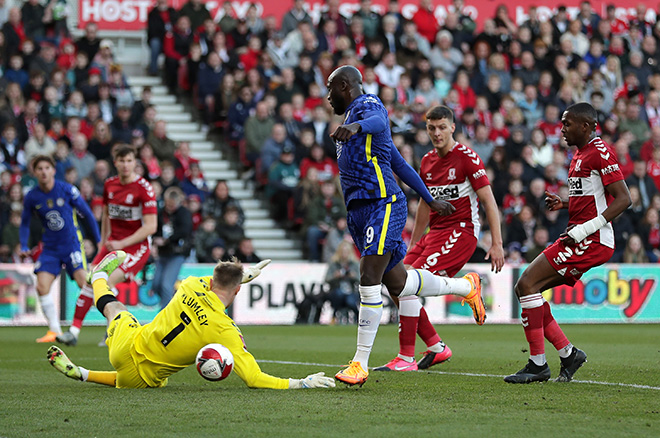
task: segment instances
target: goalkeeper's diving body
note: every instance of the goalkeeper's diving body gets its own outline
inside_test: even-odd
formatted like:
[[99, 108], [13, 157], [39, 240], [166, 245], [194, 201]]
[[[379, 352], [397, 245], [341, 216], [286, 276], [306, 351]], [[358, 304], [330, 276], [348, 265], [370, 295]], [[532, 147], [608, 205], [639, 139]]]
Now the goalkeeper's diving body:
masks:
[[221, 343], [231, 351], [234, 357], [234, 371], [251, 388], [292, 389], [335, 387], [334, 380], [318, 372], [303, 379], [285, 379], [272, 376], [262, 372], [254, 357], [247, 351], [240, 330], [225, 311], [239, 292], [241, 285], [254, 279], [271, 260], [266, 260], [246, 269], [238, 262], [220, 262], [215, 266], [212, 277], [190, 277], [181, 282], [178, 290], [168, 305], [158, 313], [152, 322], [142, 326], [122, 303], [118, 301], [108, 287], [107, 278], [124, 260], [126, 253], [122, 251], [114, 251], [107, 255], [89, 275], [93, 287], [95, 305], [108, 321], [107, 342], [110, 362], [116, 371], [93, 371], [73, 364], [59, 347], [53, 346], [48, 350], [48, 360], [56, 369], [72, 379], [122, 388], [149, 388], [166, 386], [169, 376], [194, 363], [198, 350], [209, 343]]

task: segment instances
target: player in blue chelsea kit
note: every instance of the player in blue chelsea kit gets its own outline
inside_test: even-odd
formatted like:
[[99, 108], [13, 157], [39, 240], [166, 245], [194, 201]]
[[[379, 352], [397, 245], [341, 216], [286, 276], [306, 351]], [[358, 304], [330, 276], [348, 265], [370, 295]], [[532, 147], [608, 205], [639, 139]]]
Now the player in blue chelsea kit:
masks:
[[30, 220], [33, 213], [37, 214], [43, 225], [44, 231], [42, 238], [43, 250], [35, 266], [35, 273], [37, 277], [37, 289], [42, 309], [48, 321], [49, 331], [44, 337], [37, 339], [37, 342], [55, 342], [57, 336], [61, 331], [56, 305], [49, 291], [54, 280], [64, 265], [68, 274], [81, 287], [85, 284], [87, 272], [82, 236], [77, 224], [76, 211], [84, 217], [93, 232], [95, 241], [100, 242], [100, 232], [91, 210], [80, 194], [77, 188], [67, 183], [55, 180], [55, 163], [51, 157], [42, 155], [34, 158], [31, 165], [39, 185], [25, 195], [20, 232], [20, 240], [22, 256], [29, 255], [28, 241]]
[[368, 360], [382, 315], [381, 282], [393, 296], [433, 296], [451, 294], [460, 295], [472, 308], [476, 320], [483, 322], [486, 311], [481, 296], [481, 284], [478, 275], [471, 273], [462, 278], [439, 277], [426, 270], [406, 270], [402, 262], [406, 252], [402, 234], [407, 215], [407, 202], [394, 177], [393, 172], [406, 184], [415, 190], [428, 204], [430, 208], [442, 215], [450, 215], [455, 209], [448, 201], [434, 199], [415, 170], [406, 163], [392, 141], [387, 111], [377, 96], [363, 93], [361, 73], [353, 66], [342, 66], [335, 70], [328, 79], [328, 99], [336, 115], [345, 115], [344, 122], [331, 135], [336, 144], [341, 184], [348, 213], [347, 217], [350, 234], [361, 253], [359, 293], [360, 297], [357, 348], [354, 358], [345, 369], [335, 374], [337, 379], [349, 385], [364, 384], [368, 377]]

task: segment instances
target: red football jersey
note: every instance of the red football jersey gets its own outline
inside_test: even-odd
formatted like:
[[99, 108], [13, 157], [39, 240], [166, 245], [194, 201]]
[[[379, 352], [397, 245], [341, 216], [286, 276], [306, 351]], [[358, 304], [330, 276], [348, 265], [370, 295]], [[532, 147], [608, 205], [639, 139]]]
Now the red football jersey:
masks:
[[104, 204], [108, 206], [108, 213], [110, 221], [110, 240], [121, 240], [131, 235], [142, 226], [142, 219], [144, 214], [157, 214], [157, 205], [153, 189], [149, 182], [142, 177], [138, 177], [132, 182], [124, 185], [120, 183], [118, 175], [110, 178], [105, 182], [103, 198]]
[[[584, 147], [578, 150], [573, 157], [570, 165], [568, 182], [569, 190], [569, 225], [583, 223], [603, 213], [614, 198], [605, 190], [605, 186], [624, 179], [616, 155], [610, 146], [597, 136]], [[607, 223], [604, 227], [587, 238], [594, 241], [611, 248], [615, 248], [614, 233], [611, 223]]]
[[430, 226], [432, 230], [450, 228], [458, 226], [468, 228], [478, 237], [480, 230], [478, 198], [475, 191], [490, 184], [481, 158], [471, 149], [464, 145], [458, 143], [444, 157], [440, 157], [435, 149], [429, 152], [422, 158], [420, 170], [420, 174], [434, 199], [449, 201], [457, 210], [449, 216], [441, 216], [432, 210], [430, 217]]

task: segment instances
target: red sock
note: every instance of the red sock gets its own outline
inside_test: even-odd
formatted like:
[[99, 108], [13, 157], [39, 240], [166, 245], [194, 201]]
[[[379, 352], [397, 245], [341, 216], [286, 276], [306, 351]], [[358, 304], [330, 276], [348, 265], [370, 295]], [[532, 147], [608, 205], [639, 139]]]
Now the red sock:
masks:
[[93, 297], [88, 296], [83, 294], [80, 294], [76, 303], [76, 306], [73, 318], [72, 327], [81, 328], [85, 317], [92, 305], [94, 301]]
[[424, 308], [422, 307], [417, 328], [417, 332], [428, 347], [436, 344], [441, 341], [441, 339], [433, 326], [430, 322], [428, 315]]
[[555, 348], [559, 350], [567, 346], [569, 342], [567, 338], [552, 315], [549, 303], [545, 302], [543, 306], [544, 313], [543, 318], [544, 327], [543, 328], [545, 338], [552, 343]]
[[522, 322], [526, 338], [530, 346], [530, 355], [537, 355], [545, 353], [544, 346], [544, 331], [543, 326], [544, 310], [542, 305], [538, 307], [530, 308], [524, 308], [522, 311]]
[[417, 329], [419, 317], [407, 316], [399, 315], [399, 339], [400, 349], [399, 354], [404, 356], [413, 357], [415, 356], [415, 346]]

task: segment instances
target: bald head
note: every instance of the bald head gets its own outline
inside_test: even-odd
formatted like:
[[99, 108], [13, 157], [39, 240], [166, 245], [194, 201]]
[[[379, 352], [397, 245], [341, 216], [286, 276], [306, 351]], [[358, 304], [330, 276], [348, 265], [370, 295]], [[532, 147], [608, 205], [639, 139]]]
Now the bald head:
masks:
[[346, 81], [351, 87], [358, 86], [362, 86], [362, 75], [359, 70], [355, 67], [350, 65], [345, 65], [340, 67], [333, 71], [329, 78], [329, 81], [334, 79], [336, 81]]
[[345, 65], [335, 69], [329, 77], [327, 86], [328, 90], [328, 99], [336, 114], [339, 115], [344, 114], [345, 110], [355, 98], [364, 93], [362, 87], [362, 75], [358, 69], [350, 65]]

